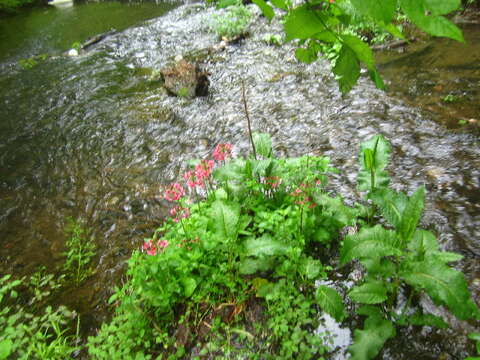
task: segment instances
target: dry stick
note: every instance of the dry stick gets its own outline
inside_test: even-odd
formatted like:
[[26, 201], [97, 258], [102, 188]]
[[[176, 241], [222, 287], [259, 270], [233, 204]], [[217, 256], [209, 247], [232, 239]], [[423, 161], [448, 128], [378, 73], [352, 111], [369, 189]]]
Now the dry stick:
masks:
[[247, 120], [249, 136], [255, 160], [257, 160], [256, 150], [255, 145], [253, 139], [251, 127], [251, 123], [248, 110], [246, 99], [245, 88], [245, 83], [243, 79], [242, 81], [242, 98], [244, 106], [244, 109]]

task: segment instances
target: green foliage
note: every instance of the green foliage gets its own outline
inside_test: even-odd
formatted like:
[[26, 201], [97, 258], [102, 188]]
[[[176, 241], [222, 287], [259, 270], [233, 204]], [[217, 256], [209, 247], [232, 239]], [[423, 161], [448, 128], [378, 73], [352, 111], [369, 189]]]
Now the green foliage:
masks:
[[39, 55], [33, 56], [29, 58], [19, 60], [19, 64], [22, 68], [27, 70], [31, 69], [36, 66], [45, 61], [51, 56], [47, 54], [41, 54]]
[[234, 39], [246, 34], [247, 30], [252, 18], [252, 13], [248, 8], [240, 3], [237, 3], [230, 6], [220, 14], [214, 14], [209, 25], [211, 30], [220, 37], [224, 37], [230, 40]]
[[69, 218], [69, 223], [66, 229], [66, 233], [69, 237], [66, 242], [67, 251], [63, 254], [67, 257], [64, 266], [64, 270], [67, 274], [67, 277], [72, 279], [77, 286], [79, 284], [95, 272], [93, 268], [89, 266], [91, 259], [95, 254], [95, 245], [92, 240], [88, 239], [88, 235], [83, 225], [78, 221]]
[[0, 0], [0, 12], [13, 13], [19, 8], [23, 6], [25, 6], [34, 2], [34, 0]]
[[[25, 280], [11, 280], [10, 274], [0, 278], [0, 359], [14, 358], [21, 359], [62, 360], [69, 357], [75, 349], [73, 336], [67, 334], [67, 325], [74, 314], [69, 311], [65, 307], [61, 306], [54, 310], [49, 306], [39, 310], [39, 303], [26, 304], [24, 297], [36, 300], [42, 299], [49, 290], [45, 291], [42, 287], [49, 287], [52, 281], [50, 277], [38, 280], [40, 276], [38, 272], [35, 279], [30, 279], [29, 286], [34, 285], [33, 298], [31, 293], [19, 295], [16, 289], [22, 286]], [[37, 312], [31, 313], [32, 306]]]
[[433, 1], [429, 0], [359, 0], [313, 1], [300, 2], [294, 7], [290, 1], [276, 0], [268, 4], [262, 0], [254, 1], [270, 20], [275, 16], [273, 6], [286, 12], [282, 13], [286, 41], [298, 40], [298, 47], [294, 54], [301, 61], [310, 63], [316, 60], [319, 52], [323, 52], [333, 62], [333, 72], [336, 76], [340, 89], [344, 93], [349, 92], [357, 82], [360, 75], [360, 69], [362, 65], [366, 67], [373, 82], [380, 88], [384, 88], [384, 84], [375, 66], [368, 42], [384, 41], [390, 36], [405, 38], [401, 30], [395, 23], [397, 17], [401, 16], [408, 20], [430, 35], [447, 37], [460, 41], [464, 41], [461, 30], [444, 16], [460, 8], [460, 0]]
[[[476, 341], [476, 350], [478, 355], [480, 355], [480, 333], [471, 333], [470, 335], [469, 333], [469, 338], [475, 341]], [[464, 359], [467, 360], [480, 360], [480, 357], [468, 357]]]
[[[386, 229], [381, 225], [363, 226], [359, 232], [346, 237], [340, 251], [341, 265], [356, 259], [366, 268], [364, 278], [347, 294], [354, 302], [370, 305], [357, 310], [358, 315], [369, 315], [362, 330], [355, 330], [355, 342], [350, 348], [353, 359], [372, 359], [377, 355], [386, 340], [395, 335], [395, 326], [409, 324], [418, 325], [422, 324], [443, 327], [445, 323], [434, 315], [415, 312], [406, 312], [413, 296], [423, 293], [429, 295], [435, 304], [446, 306], [454, 315], [463, 320], [480, 317], [480, 312], [471, 297], [464, 275], [450, 267], [448, 263], [462, 259], [459, 255], [440, 251], [436, 238], [432, 233], [417, 228], [424, 208], [425, 188], [420, 186], [410, 197], [400, 192], [396, 192], [388, 188], [389, 178], [385, 171], [391, 151], [385, 140], [378, 135], [361, 145], [360, 159], [361, 169], [358, 179], [360, 189], [367, 192], [367, 199], [371, 200], [382, 217], [389, 222], [393, 229]], [[399, 311], [394, 306], [397, 302], [398, 293], [407, 288], [410, 294], [407, 305]]]

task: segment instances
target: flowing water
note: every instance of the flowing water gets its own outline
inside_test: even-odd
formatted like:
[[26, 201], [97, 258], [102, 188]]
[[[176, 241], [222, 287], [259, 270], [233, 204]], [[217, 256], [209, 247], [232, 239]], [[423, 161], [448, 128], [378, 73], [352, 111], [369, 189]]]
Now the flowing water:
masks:
[[[131, 251], [140, 246], [167, 214], [168, 207], [161, 195], [161, 186], [179, 177], [188, 159], [207, 157], [218, 142], [234, 143], [236, 154], [248, 151], [245, 118], [240, 100], [241, 82], [246, 81], [249, 108], [255, 130], [271, 133], [278, 155], [320, 154], [329, 156], [342, 173], [333, 177], [332, 184], [350, 201], [359, 197], [355, 184], [359, 144], [374, 134], [383, 133], [394, 147], [391, 169], [394, 188], [410, 192], [423, 183], [429, 189], [423, 226], [437, 233], [443, 248], [461, 253], [465, 258], [457, 266], [467, 274], [474, 296], [478, 299], [480, 288], [480, 151], [477, 135], [467, 131], [451, 131], [434, 115], [405, 103], [408, 94], [399, 90], [395, 96], [375, 89], [366, 77], [362, 77], [358, 86], [347, 96], [340, 95], [327, 63], [320, 61], [311, 65], [298, 64], [290, 46], [276, 47], [266, 45], [262, 39], [265, 32], [277, 33], [281, 29], [260, 18], [253, 24], [250, 38], [199, 58], [210, 75], [209, 96], [191, 100], [169, 96], [151, 76], [152, 72], [168, 64], [178, 55], [203, 53], [218, 43], [217, 37], [208, 30], [208, 17], [214, 10], [195, 3], [179, 7], [164, 16], [108, 37], [89, 51], [77, 57], [54, 56], [30, 69], [23, 69], [16, 64], [17, 59], [45, 52], [62, 53], [73, 39], [69, 38], [60, 45], [53, 40], [40, 44], [35, 32], [15, 48], [2, 49], [0, 73], [0, 273], [28, 274], [43, 264], [53, 271], [62, 264], [65, 239], [64, 227], [68, 216], [84, 219], [97, 244], [96, 273], [78, 289], [72, 290], [61, 300], [82, 313], [82, 321], [89, 331], [104, 318], [105, 302], [123, 272]], [[407, 329], [394, 341], [389, 342], [381, 356], [385, 359], [460, 359], [473, 350], [463, 335], [474, 329], [475, 324], [455, 323], [449, 331]], [[395, 75], [417, 67], [418, 57], [397, 61], [384, 60], [387, 80], [403, 84], [412, 81], [412, 76]], [[478, 62], [469, 73], [473, 79], [468, 95], [478, 107]], [[41, 24], [39, 30], [54, 24], [52, 20]], [[417, 96], [424, 96], [424, 89], [418, 85]], [[465, 116], [479, 119], [478, 113]], [[446, 54], [451, 44], [443, 44]], [[473, 32], [478, 40], [478, 26]], [[108, 23], [100, 32], [110, 29]], [[337, 331], [346, 336], [349, 331]]]

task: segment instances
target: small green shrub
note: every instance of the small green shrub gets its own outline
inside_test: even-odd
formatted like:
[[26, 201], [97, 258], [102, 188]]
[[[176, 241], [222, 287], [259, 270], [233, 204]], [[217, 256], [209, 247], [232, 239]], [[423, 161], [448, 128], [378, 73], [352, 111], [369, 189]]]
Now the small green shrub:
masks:
[[234, 39], [245, 34], [252, 18], [252, 13], [248, 8], [240, 3], [230, 6], [221, 14], [213, 14], [210, 24], [210, 29], [220, 37], [229, 39]]
[[78, 285], [87, 278], [94, 273], [93, 267], [89, 266], [91, 259], [95, 254], [95, 243], [89, 238], [85, 228], [80, 222], [70, 219], [66, 228], [66, 233], [68, 237], [66, 244], [67, 251], [63, 254], [67, 257], [63, 268], [66, 273], [66, 277], [72, 279], [76, 285]]

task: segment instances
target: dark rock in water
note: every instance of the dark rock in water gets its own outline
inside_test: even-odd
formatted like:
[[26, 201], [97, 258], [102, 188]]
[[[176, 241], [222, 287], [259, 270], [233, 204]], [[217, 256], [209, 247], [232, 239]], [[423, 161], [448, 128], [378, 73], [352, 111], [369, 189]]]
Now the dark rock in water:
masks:
[[118, 32], [114, 29], [113, 29], [109, 31], [92, 37], [87, 40], [81, 45], [81, 49], [83, 50], [87, 50], [90, 47], [98, 43], [108, 37], [112, 35], [117, 33]]
[[209, 81], [207, 76], [208, 74], [200, 69], [197, 65], [193, 64], [182, 59], [172, 66], [161, 70], [161, 73], [164, 79], [164, 86], [168, 92], [174, 95], [188, 98], [192, 98], [196, 96], [206, 96], [208, 92]]

